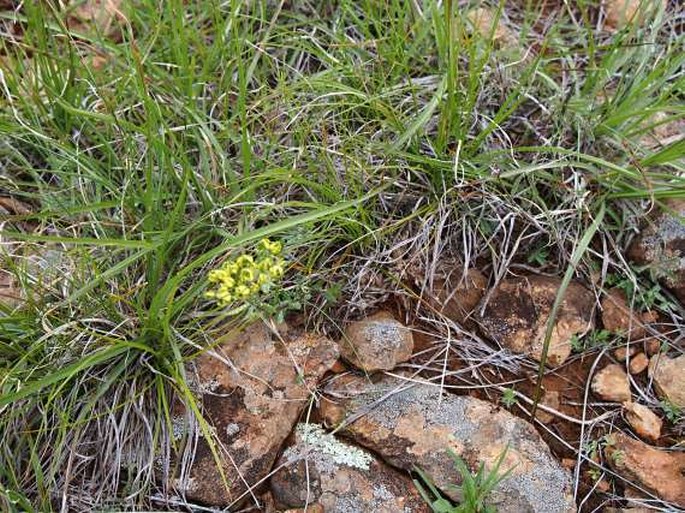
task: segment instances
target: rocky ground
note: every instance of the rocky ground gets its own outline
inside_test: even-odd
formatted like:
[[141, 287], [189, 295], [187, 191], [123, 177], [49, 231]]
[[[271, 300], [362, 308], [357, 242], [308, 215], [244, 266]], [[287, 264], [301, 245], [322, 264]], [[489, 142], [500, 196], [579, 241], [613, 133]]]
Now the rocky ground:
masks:
[[[199, 407], [193, 410], [179, 393], [170, 407], [173, 451], [169, 459], [160, 458], [155, 473], [166, 494], [159, 507], [203, 511], [367, 513], [428, 512], [432, 510], [415, 484], [421, 473], [455, 504], [464, 499], [458, 487], [464, 480], [453, 459], [456, 455], [473, 473], [480, 467], [503, 476], [486, 500], [500, 512], [678, 511], [685, 508], [685, 325], [677, 323], [685, 307], [685, 199], [667, 201], [665, 210], [652, 209], [623, 257], [633, 266], [646, 269], [679, 313], [668, 318], [656, 305], [638, 305], [620, 284], [608, 288], [574, 280], [565, 285], [562, 275], [524, 266], [497, 275], [493, 266], [475, 262], [466, 268], [446, 258], [434, 269], [413, 268], [404, 286], [413, 293], [400, 298], [388, 293], [370, 309], [361, 305], [340, 323], [338, 335], [325, 336], [294, 315], [282, 322], [260, 321], [240, 329], [230, 328], [213, 346], [185, 366], [186, 378]], [[33, 244], [21, 255], [11, 255], [52, 288], [60, 288], [59, 277], [74, 272], [57, 244]], [[10, 309], [31, 300], [10, 268], [0, 270], [0, 301]], [[72, 24], [94, 22], [105, 30], [120, 17], [116, 2], [105, 2], [106, 10], [74, 9]], [[636, 2], [606, 2], [604, 24], [617, 31], [638, 13]], [[664, 146], [682, 138], [683, 123], [659, 125], [644, 143]], [[0, 194], [0, 215], [30, 219], [32, 206]], [[469, 17], [477, 31], [487, 32], [494, 26], [493, 12], [476, 8]], [[497, 44], [506, 45], [515, 39], [513, 31], [500, 21], [492, 35]], [[445, 321], [449, 338], [423, 315], [426, 311]], [[91, 55], [94, 67], [105, 65], [105, 56]], [[22, 230], [32, 232], [32, 221], [23, 220]], [[483, 352], [473, 341], [482, 341], [491, 351]]]
[[[383, 310], [348, 324], [340, 341], [302, 332], [297, 326], [258, 323], [239, 333], [228, 333], [219, 346], [198, 359], [190, 370], [208, 422], [220, 443], [214, 455], [190, 414], [179, 409], [177, 424], [195, 432], [194, 458], [166, 472], [169, 485], [188, 501], [214, 507], [241, 506], [253, 511], [416, 512], [430, 511], [417, 492], [410, 473], [421, 468], [445, 495], [460, 500], [453, 486], [462, 480], [449, 454], [450, 449], [474, 469], [482, 464], [491, 469], [504, 452], [502, 472], [510, 471], [488, 499], [501, 512], [572, 512], [580, 507], [575, 501], [594, 488], [588, 503], [621, 511], [647, 511], [648, 506], [685, 507], [685, 454], [681, 453], [682, 427], [666, 417], [653, 396], [677, 408], [685, 408], [685, 355], [682, 351], [682, 325], [670, 334], [672, 346], [658, 344], [657, 311], [633, 311], [620, 290], [609, 290], [599, 299], [579, 283], [570, 283], [554, 321], [541, 400], [534, 420], [528, 415], [536, 376], [520, 377], [515, 388], [517, 407], [476, 390], [454, 392], [450, 386], [454, 373], [445, 372], [446, 380], [422, 373], [422, 362], [439, 341], [428, 343], [419, 325], [407, 325], [404, 312]], [[540, 361], [545, 330], [560, 283], [558, 278], [530, 275], [504, 280], [494, 290], [487, 290], [478, 272], [471, 269], [456, 286], [439, 282], [429, 301], [460, 325], [468, 326], [505, 350]], [[670, 214], [660, 214], [632, 245], [631, 258], [664, 272], [664, 283], [681, 302], [685, 302], [685, 260], [673, 263], [685, 246], [685, 223]], [[592, 354], [572, 355], [574, 339], [604, 330], [624, 334], [622, 345]], [[446, 362], [446, 370], [467, 370], [456, 360]], [[592, 442], [577, 450], [586, 433], [592, 433]], [[685, 202], [671, 205], [685, 216]]]

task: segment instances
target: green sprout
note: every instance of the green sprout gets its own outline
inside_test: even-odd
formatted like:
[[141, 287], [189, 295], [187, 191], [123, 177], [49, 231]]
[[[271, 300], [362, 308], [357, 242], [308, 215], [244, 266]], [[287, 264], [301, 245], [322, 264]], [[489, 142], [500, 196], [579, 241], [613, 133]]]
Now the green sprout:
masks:
[[500, 400], [505, 407], [510, 408], [517, 403], [516, 393], [512, 388], [508, 388], [503, 391], [502, 396]]
[[461, 477], [461, 485], [452, 487], [461, 498], [461, 504], [455, 505], [442, 495], [441, 491], [435, 486], [428, 475], [420, 469], [416, 469], [418, 474], [427, 487], [430, 493], [418, 481], [414, 480], [415, 485], [423, 498], [430, 506], [434, 513], [496, 513], [495, 506], [487, 504], [487, 498], [500, 482], [508, 476], [514, 467], [501, 474], [500, 469], [508, 449], [508, 446], [498, 457], [491, 469], [487, 470], [482, 462], [479, 466], [477, 472], [472, 474], [464, 461], [452, 450], [448, 450], [449, 455], [454, 461], [456, 467]]
[[674, 423], [674, 424], [678, 422], [683, 414], [683, 411], [677, 405], [672, 402], [668, 400], [662, 400], [659, 404], [669, 422]]

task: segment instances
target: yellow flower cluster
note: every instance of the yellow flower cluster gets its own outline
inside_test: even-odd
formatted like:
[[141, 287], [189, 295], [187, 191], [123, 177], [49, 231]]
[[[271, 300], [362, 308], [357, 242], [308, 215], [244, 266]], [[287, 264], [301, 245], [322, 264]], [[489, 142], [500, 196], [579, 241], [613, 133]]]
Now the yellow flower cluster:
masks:
[[208, 281], [213, 284], [217, 284], [217, 289], [206, 292], [205, 296], [217, 300], [220, 306], [225, 306], [236, 300], [246, 300], [262, 292], [267, 292], [274, 282], [282, 277], [284, 273], [284, 260], [280, 255], [283, 247], [280, 242], [273, 242], [267, 239], [262, 239], [258, 246], [256, 258], [247, 254], [242, 255], [234, 260], [230, 260], [224, 263], [221, 268], [210, 271], [208, 275]]

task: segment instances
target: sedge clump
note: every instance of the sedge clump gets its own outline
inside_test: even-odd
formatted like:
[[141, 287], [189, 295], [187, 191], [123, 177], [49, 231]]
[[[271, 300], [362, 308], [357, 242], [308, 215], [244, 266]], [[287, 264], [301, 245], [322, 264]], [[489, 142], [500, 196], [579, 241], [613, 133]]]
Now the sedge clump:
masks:
[[268, 294], [284, 275], [285, 261], [281, 255], [283, 246], [280, 242], [267, 239], [262, 239], [258, 245], [255, 254], [243, 254], [234, 259], [224, 262], [220, 268], [208, 272], [208, 282], [215, 287], [204, 294], [207, 298], [216, 300], [220, 307], [225, 307], [242, 300], [247, 305], [259, 301], [260, 296]]

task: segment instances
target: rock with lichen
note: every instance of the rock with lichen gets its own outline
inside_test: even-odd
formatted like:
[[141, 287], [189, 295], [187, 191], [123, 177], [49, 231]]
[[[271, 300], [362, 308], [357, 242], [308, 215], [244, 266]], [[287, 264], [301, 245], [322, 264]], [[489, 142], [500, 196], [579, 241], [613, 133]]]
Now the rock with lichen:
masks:
[[295, 431], [294, 442], [286, 448], [276, 465], [278, 470], [270, 480], [271, 491], [277, 506], [284, 508], [317, 508], [328, 513], [415, 513], [427, 513], [431, 510], [418, 493], [408, 475], [392, 468], [367, 451], [340, 440], [316, 424], [298, 424]]
[[409, 328], [397, 320], [389, 312], [381, 311], [369, 317], [351, 323], [345, 331], [345, 337], [339, 342], [341, 355], [354, 366], [362, 370], [369, 372], [377, 370], [391, 370], [398, 364], [406, 361], [411, 358], [414, 346], [413, 335]]
[[[323, 375], [340, 356], [336, 344], [324, 337], [315, 335], [290, 333], [285, 326], [277, 333], [271, 330], [263, 323], [256, 323], [242, 331], [227, 335], [224, 341], [189, 364], [187, 372], [211, 431], [215, 436], [221, 467], [218, 467], [209, 444], [203, 436], [198, 439], [190, 467], [182, 474], [171, 478], [171, 485], [189, 500], [217, 507], [224, 507], [237, 504], [248, 495], [248, 488], [265, 480], [278, 456], [281, 446], [290, 434], [302, 412], [312, 399], [312, 390]], [[188, 413], [179, 403], [174, 406], [176, 436], [183, 437]]]
[[321, 402], [321, 415], [328, 426], [342, 426], [341, 433], [382, 457], [387, 463], [404, 470], [422, 469], [445, 494], [458, 501], [463, 498], [453, 486], [461, 482], [460, 474], [456, 469], [450, 451], [460, 457], [473, 472], [482, 464], [491, 471], [502, 454], [500, 473], [509, 472], [490, 494], [488, 502], [501, 513], [528, 511], [535, 513], [563, 513], [576, 511], [571, 490], [572, 481], [569, 472], [560, 465], [532, 425], [504, 410], [472, 397], [443, 394], [439, 388], [426, 381], [418, 380], [407, 381], [387, 376], [373, 383], [364, 377], [347, 375], [333, 380], [325, 390], [327, 399]]

